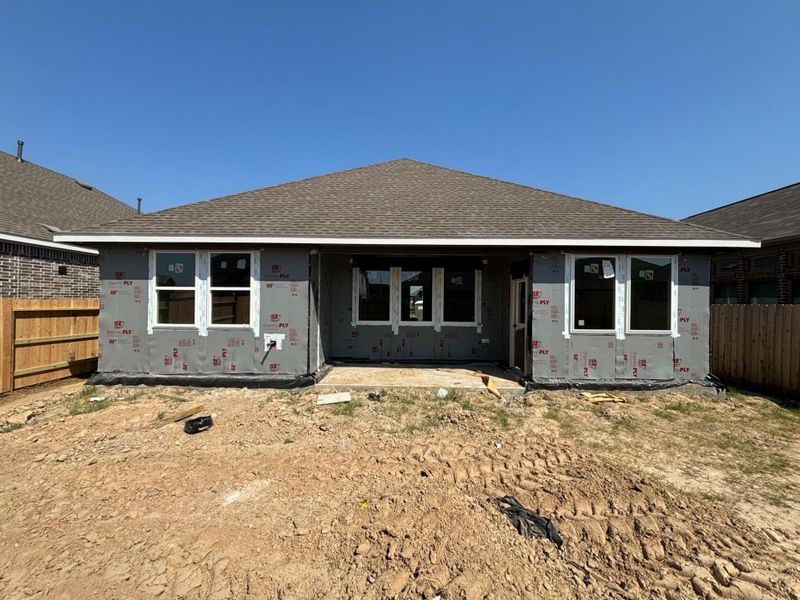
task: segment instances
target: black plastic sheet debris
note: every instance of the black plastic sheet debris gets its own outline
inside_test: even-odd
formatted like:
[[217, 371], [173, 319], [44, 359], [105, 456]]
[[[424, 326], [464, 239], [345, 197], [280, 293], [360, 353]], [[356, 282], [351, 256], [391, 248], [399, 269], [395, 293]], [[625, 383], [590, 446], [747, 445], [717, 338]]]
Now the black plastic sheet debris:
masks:
[[184, 425], [184, 432], [188, 434], [195, 434], [208, 429], [213, 425], [213, 420], [211, 415], [207, 415], [187, 420]]
[[552, 522], [547, 518], [541, 516], [537, 513], [524, 507], [512, 496], [502, 496], [492, 501], [502, 513], [506, 515], [519, 534], [528, 537], [545, 538], [550, 540], [560, 549], [564, 542]]

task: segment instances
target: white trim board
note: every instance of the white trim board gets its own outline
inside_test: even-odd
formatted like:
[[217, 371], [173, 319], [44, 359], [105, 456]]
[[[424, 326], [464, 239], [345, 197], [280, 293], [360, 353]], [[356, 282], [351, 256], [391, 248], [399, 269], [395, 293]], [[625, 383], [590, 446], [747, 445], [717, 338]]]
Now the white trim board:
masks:
[[100, 253], [97, 249], [54, 242], [33, 238], [2, 233], [0, 233], [0, 240], [29, 245], [45, 247], [80, 253], [97, 255]]
[[471, 247], [482, 246], [524, 246], [573, 247], [577, 246], [602, 247], [670, 247], [735, 248], [761, 248], [760, 242], [748, 240], [670, 239], [641, 239], [609, 238], [604, 239], [584, 238], [368, 238], [225, 236], [122, 235], [59, 234], [53, 237], [61, 242], [106, 243], [145, 243], [184, 244], [190, 243], [207, 244], [268, 244], [291, 245], [326, 245], [433, 246]]

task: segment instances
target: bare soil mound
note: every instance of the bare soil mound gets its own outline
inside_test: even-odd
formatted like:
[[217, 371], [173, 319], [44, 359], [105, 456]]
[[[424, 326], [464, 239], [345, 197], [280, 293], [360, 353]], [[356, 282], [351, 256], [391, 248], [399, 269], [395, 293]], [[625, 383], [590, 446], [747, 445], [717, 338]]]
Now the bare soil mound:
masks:
[[[3, 484], [0, 494], [0, 595], [4, 598], [465, 598], [800, 598], [800, 545], [779, 531], [756, 528], [723, 506], [662, 486], [569, 441], [534, 432], [524, 422], [531, 409], [522, 405], [497, 411], [495, 401], [479, 394], [438, 401], [434, 396], [385, 396], [380, 400], [317, 408], [314, 394], [238, 390], [182, 391], [166, 388], [135, 390], [111, 388], [94, 392], [116, 398], [106, 409], [69, 417], [69, 403], [49, 402], [21, 428], [0, 435]], [[489, 500], [508, 494], [553, 520], [565, 543], [559, 551], [551, 541], [523, 538]], [[206, 413], [216, 413], [214, 428], [188, 437], [177, 423], [159, 427], [168, 413], [187, 407], [178, 400], [204, 404]], [[17, 403], [14, 412], [31, 409]]]

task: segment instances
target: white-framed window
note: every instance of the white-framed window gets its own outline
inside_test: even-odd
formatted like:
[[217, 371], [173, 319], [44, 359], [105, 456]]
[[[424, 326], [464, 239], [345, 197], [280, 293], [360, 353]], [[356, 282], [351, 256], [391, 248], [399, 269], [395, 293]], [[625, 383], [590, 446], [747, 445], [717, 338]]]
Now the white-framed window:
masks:
[[391, 325], [392, 301], [391, 269], [387, 268], [363, 269], [353, 268], [353, 308], [356, 324], [365, 325]]
[[248, 328], [253, 327], [254, 308], [253, 303], [254, 289], [257, 285], [253, 271], [254, 259], [252, 251], [211, 251], [209, 255], [208, 300], [207, 312], [209, 328]]
[[632, 255], [627, 258], [626, 307], [626, 332], [630, 334], [677, 334], [677, 313], [676, 306], [677, 284], [677, 256], [663, 255], [658, 256]]
[[481, 280], [482, 272], [478, 270], [443, 268], [442, 273], [442, 323], [447, 326], [477, 326], [481, 307]]
[[410, 269], [400, 269], [400, 325], [433, 325], [434, 297], [434, 287], [433, 268]]
[[197, 251], [153, 251], [151, 255], [151, 280], [152, 286], [151, 303], [153, 307], [152, 316], [152, 327], [195, 327], [197, 322], [198, 276], [199, 261]]
[[481, 328], [481, 270], [427, 267], [405, 269], [398, 266], [376, 268], [355, 266], [353, 270], [352, 287], [352, 325], [389, 325], [397, 332], [398, 326], [431, 326], [438, 331], [442, 326], [471, 327]]
[[572, 255], [571, 259], [570, 304], [570, 332], [575, 333], [595, 333], [612, 334], [616, 333], [616, 317], [617, 297], [616, 290], [618, 257], [610, 255]]
[[257, 336], [259, 327], [259, 252], [246, 250], [151, 250], [149, 259], [150, 269], [150, 286], [148, 310], [148, 334], [158, 328], [188, 328], [197, 329], [201, 335], [206, 335], [208, 329], [233, 329], [252, 328]]

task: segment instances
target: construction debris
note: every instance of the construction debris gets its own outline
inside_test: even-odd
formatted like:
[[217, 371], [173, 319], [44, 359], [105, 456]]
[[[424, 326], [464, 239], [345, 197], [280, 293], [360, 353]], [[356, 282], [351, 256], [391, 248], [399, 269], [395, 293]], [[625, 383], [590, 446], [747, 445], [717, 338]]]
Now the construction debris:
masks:
[[322, 394], [318, 396], [316, 404], [319, 405], [325, 405], [349, 402], [353, 399], [350, 392], [338, 392], [340, 393]]
[[493, 502], [503, 514], [507, 516], [520, 535], [527, 537], [547, 538], [551, 541], [560, 549], [563, 543], [563, 541], [555, 527], [549, 519], [541, 516], [534, 511], [527, 509], [518, 502], [514, 496], [504, 496], [499, 498], [494, 499]]
[[168, 424], [177, 422], [183, 420], [200, 412], [204, 409], [204, 405], [201, 404], [166, 416], [155, 425], [156, 428], [162, 427]]
[[445, 398], [448, 394], [448, 390], [440, 387], [437, 392], [437, 397], [441, 398]]
[[588, 401], [595, 404], [606, 402], [625, 402], [625, 399], [619, 396], [614, 395], [609, 392], [599, 392], [595, 393], [587, 392], [581, 392], [581, 395]]
[[498, 398], [502, 400], [503, 398], [490, 376], [486, 375], [480, 375], [481, 379], [484, 384], [489, 392]]
[[213, 419], [211, 415], [207, 415], [187, 420], [184, 425], [184, 432], [188, 434], [195, 434], [209, 429], [213, 424]]

